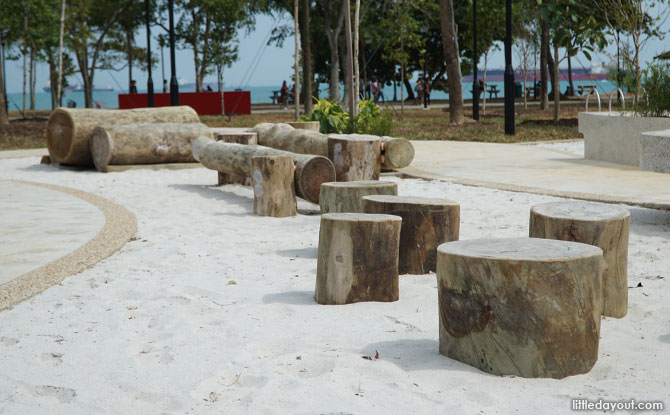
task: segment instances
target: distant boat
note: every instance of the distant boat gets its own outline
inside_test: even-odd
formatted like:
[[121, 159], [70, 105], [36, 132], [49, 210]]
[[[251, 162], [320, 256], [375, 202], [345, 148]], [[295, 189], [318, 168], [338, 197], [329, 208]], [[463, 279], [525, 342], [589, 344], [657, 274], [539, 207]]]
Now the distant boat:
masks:
[[[82, 84], [77, 84], [73, 86], [68, 86], [63, 89], [64, 92], [84, 92], [84, 88]], [[101, 88], [94, 85], [93, 90], [94, 92], [105, 91], [109, 92], [110, 91], [114, 91], [114, 88], [110, 85], [109, 84], [104, 87]], [[44, 92], [50, 93], [51, 89], [50, 85], [48, 85], [43, 87]]]

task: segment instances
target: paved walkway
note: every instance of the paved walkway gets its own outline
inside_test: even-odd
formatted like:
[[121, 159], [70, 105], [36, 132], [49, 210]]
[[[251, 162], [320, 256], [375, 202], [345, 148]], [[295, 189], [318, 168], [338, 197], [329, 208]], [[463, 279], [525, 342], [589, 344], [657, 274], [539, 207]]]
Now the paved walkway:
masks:
[[510, 190], [606, 202], [621, 203], [661, 209], [670, 209], [670, 174], [653, 173], [622, 165], [586, 160], [581, 156], [531, 145], [438, 141], [413, 141], [415, 148], [415, 158], [410, 167], [402, 170], [405, 174], [421, 177], [446, 179], [458, 183]]

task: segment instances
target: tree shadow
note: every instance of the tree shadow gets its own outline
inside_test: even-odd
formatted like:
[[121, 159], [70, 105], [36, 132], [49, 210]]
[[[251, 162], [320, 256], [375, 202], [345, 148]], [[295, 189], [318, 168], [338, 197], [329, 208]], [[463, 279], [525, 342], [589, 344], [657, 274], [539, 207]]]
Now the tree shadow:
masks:
[[624, 207], [629, 210], [631, 217], [631, 231], [644, 236], [659, 236], [669, 238], [670, 235], [658, 235], [663, 232], [670, 232], [670, 211], [629, 207]]
[[286, 292], [270, 294], [265, 295], [262, 299], [263, 303], [268, 304], [276, 303], [298, 305], [318, 305], [314, 299], [314, 291], [286, 291]]
[[168, 187], [193, 193], [208, 199], [222, 201], [236, 205], [243, 208], [248, 211], [248, 215], [251, 215], [253, 207], [253, 198], [241, 196], [233, 192], [222, 190], [220, 187], [207, 185], [177, 184], [172, 185], [168, 185]]

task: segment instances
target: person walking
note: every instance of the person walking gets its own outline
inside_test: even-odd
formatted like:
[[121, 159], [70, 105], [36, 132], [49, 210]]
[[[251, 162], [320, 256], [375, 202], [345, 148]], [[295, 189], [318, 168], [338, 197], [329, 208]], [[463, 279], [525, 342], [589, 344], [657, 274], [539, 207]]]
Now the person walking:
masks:
[[280, 93], [280, 98], [281, 102], [280, 106], [284, 109], [288, 109], [288, 99], [289, 89], [288, 89], [286, 81], [283, 81], [282, 88], [281, 86]]

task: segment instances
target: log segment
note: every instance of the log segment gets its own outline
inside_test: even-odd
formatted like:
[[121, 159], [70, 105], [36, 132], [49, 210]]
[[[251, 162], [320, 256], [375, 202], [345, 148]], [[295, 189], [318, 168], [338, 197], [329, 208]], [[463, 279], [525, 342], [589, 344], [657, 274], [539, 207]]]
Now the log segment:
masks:
[[101, 127], [97, 127], [93, 130], [90, 141], [90, 152], [94, 165], [99, 171], [106, 172], [109, 165], [126, 165], [172, 163], [185, 163], [194, 162], [191, 150], [191, 141], [199, 136], [210, 136], [210, 130], [206, 125], [198, 123], [146, 123]]
[[46, 129], [47, 144], [50, 156], [54, 163], [87, 166], [92, 166], [93, 162], [90, 151], [90, 139], [94, 129], [100, 127], [145, 123], [200, 123], [197, 113], [190, 107], [186, 106], [173, 107], [145, 108], [138, 109], [122, 110], [82, 109], [56, 108], [50, 115]]
[[288, 124], [296, 129], [304, 129], [319, 132], [320, 130], [320, 122], [318, 121], [300, 121], [296, 122], [290, 122], [286, 123]]
[[425, 274], [436, 270], [437, 247], [444, 242], [455, 241], [459, 239], [460, 213], [459, 203], [444, 199], [396, 196], [384, 195], [372, 195], [362, 197], [365, 213], [397, 215], [402, 218], [402, 226], [400, 236], [399, 261], [399, 274]]
[[346, 304], [365, 301], [380, 301], [384, 302], [397, 301], [399, 297], [398, 276], [398, 247], [401, 222], [401, 218], [390, 215], [382, 215], [337, 213], [323, 215], [321, 219], [319, 238], [315, 300], [321, 304]]
[[[230, 143], [236, 143], [246, 145], [254, 145], [258, 144], [257, 133], [251, 132], [237, 132], [225, 131], [225, 129], [211, 129], [215, 140]], [[218, 172], [218, 185], [235, 184], [252, 185], [251, 178], [239, 175], [222, 172]]]
[[327, 141], [328, 151], [328, 158], [333, 162], [336, 171], [337, 181], [344, 182], [366, 180], [378, 180], [381, 168], [381, 142], [379, 137], [367, 135], [350, 135], [330, 134]]
[[336, 182], [322, 183], [321, 188], [320, 201], [319, 201], [321, 213], [365, 213], [362, 197], [370, 195], [397, 195], [397, 184], [392, 182], [384, 181], [356, 181], [352, 182]]
[[627, 314], [628, 294], [627, 282], [627, 264], [630, 218], [628, 210], [612, 205], [600, 204], [578, 201], [566, 201], [549, 203], [533, 206], [530, 213], [530, 226], [529, 233], [531, 237], [580, 242], [596, 246], [603, 250], [606, 268], [603, 272], [603, 315], [612, 317], [621, 318]]
[[414, 148], [411, 142], [404, 138], [397, 138], [385, 136], [381, 137], [382, 149], [382, 170], [393, 170], [406, 167], [413, 161], [414, 155]]
[[194, 158], [199, 161], [207, 168], [232, 174], [242, 175], [247, 177], [251, 177], [251, 169], [250, 158], [254, 156], [265, 156], [288, 155], [292, 156], [296, 166], [295, 179], [295, 191], [298, 196], [312, 203], [319, 203], [319, 198], [321, 183], [335, 180], [335, 173], [333, 165], [327, 158], [313, 155], [295, 154], [262, 146], [250, 146], [233, 143], [216, 142], [206, 137], [199, 137], [192, 142], [192, 149]]
[[316, 131], [301, 129], [296, 129], [287, 124], [272, 124], [264, 123], [255, 126], [252, 130], [258, 134], [259, 144], [265, 146], [300, 154], [310, 154], [328, 157], [328, 145], [327, 136]]
[[282, 217], [297, 216], [297, 210], [294, 187], [294, 165], [293, 158], [289, 155], [280, 155], [278, 156], [257, 156], [251, 157], [251, 175], [253, 184], [254, 196], [254, 206], [253, 211], [255, 215], [262, 216]]
[[538, 377], [561, 378], [588, 372], [597, 361], [602, 303], [602, 250], [594, 246], [572, 242], [532, 238], [512, 239], [485, 239], [449, 242], [438, 246], [437, 273], [440, 325], [439, 332], [439, 350], [442, 354], [495, 375], [511, 375], [531, 378]]

